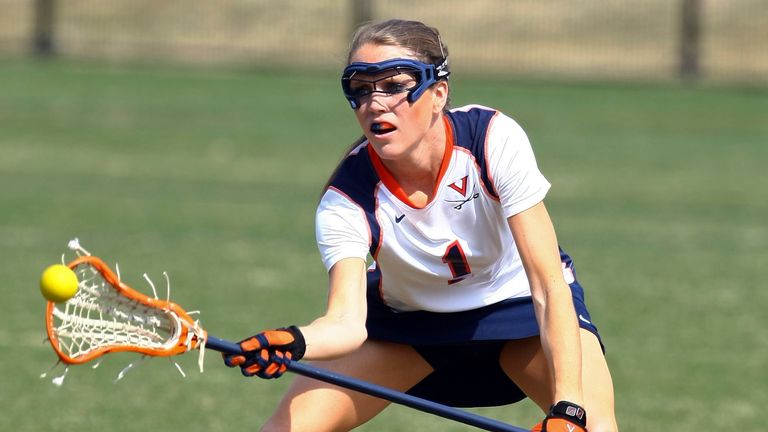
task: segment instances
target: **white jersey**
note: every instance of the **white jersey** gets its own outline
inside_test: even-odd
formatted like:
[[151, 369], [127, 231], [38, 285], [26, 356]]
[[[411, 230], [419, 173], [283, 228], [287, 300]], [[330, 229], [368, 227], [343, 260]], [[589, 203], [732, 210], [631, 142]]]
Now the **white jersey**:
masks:
[[467, 106], [452, 110], [446, 116], [447, 146], [434, 196], [424, 208], [414, 208], [368, 143], [364, 142], [350, 153], [341, 164], [319, 204], [316, 216], [316, 236], [322, 259], [328, 270], [341, 259], [352, 257], [374, 258], [370, 271], [376, 275], [375, 295], [390, 308], [402, 311], [424, 310], [435, 312], [455, 312], [483, 307], [509, 298], [530, 296], [530, 287], [506, 219], [543, 201], [551, 185], [539, 171], [527, 136], [515, 121], [496, 110], [479, 106]]

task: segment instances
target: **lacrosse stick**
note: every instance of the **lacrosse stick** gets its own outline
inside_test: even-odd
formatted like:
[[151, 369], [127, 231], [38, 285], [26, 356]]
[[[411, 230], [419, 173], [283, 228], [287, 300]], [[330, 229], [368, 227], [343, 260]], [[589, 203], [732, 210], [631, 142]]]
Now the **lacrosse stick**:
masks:
[[[75, 296], [63, 303], [47, 302], [46, 323], [48, 338], [60, 360], [67, 364], [82, 364], [113, 352], [130, 351], [153, 357], [172, 356], [196, 349], [200, 351], [199, 363], [202, 372], [204, 347], [226, 353], [242, 353], [239, 344], [210, 336], [183, 308], [169, 301], [150, 297], [129, 287], [99, 258], [83, 254], [67, 265], [78, 275], [79, 289]], [[332, 372], [305, 363], [293, 362], [287, 366], [292, 372], [460, 422], [488, 431], [515, 432], [528, 431], [495, 420]]]

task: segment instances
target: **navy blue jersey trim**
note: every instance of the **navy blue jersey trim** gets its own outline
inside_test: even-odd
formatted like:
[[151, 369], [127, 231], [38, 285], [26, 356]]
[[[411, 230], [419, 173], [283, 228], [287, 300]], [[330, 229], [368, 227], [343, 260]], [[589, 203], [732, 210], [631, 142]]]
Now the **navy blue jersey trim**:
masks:
[[481, 170], [481, 178], [486, 188], [493, 197], [498, 200], [499, 196], [488, 174], [488, 171], [485, 154], [485, 144], [490, 123], [493, 118], [498, 112], [494, 110], [479, 108], [472, 108], [467, 111], [452, 111], [447, 114], [450, 121], [452, 122], [454, 134], [454, 145], [462, 147], [470, 151], [475, 158]]
[[378, 250], [381, 230], [375, 215], [376, 205], [376, 189], [380, 181], [370, 160], [369, 149], [366, 145], [356, 153], [348, 155], [339, 167], [329, 185], [345, 194], [363, 209], [371, 235], [369, 250], [370, 254], [375, 257]]
[[367, 287], [366, 291], [367, 303], [369, 305], [381, 305], [381, 307], [386, 307], [381, 291], [381, 283], [382, 275], [380, 267], [379, 269], [378, 262], [376, 268], [367, 271], [366, 275]]

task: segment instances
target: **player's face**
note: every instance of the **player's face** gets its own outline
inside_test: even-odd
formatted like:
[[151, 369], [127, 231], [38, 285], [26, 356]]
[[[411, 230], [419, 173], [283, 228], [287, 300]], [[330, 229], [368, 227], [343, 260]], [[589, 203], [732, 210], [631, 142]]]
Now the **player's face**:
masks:
[[[359, 105], [354, 111], [363, 132], [380, 157], [386, 160], [394, 160], [410, 155], [426, 140], [433, 135], [437, 136], [435, 125], [441, 122], [441, 114], [447, 98], [447, 84], [442, 80], [428, 89], [414, 102], [408, 102], [407, 91], [417, 84], [416, 78], [411, 74], [393, 69], [382, 71], [374, 75], [362, 74], [355, 75], [356, 80], [350, 83], [350, 89], [361, 95], [358, 99]], [[350, 61], [355, 62], [376, 63], [398, 58], [416, 59], [411, 51], [401, 47], [386, 45], [365, 44], [352, 54]]]

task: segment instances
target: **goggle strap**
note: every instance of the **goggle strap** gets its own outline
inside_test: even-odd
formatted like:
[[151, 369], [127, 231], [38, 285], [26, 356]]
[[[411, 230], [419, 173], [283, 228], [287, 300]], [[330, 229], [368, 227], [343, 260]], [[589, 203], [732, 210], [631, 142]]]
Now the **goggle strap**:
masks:
[[448, 64], [448, 59], [444, 56], [443, 62], [439, 65], [436, 66], [435, 69], [437, 72], [437, 77], [439, 78], [443, 78], [444, 76], [447, 80], [447, 78], [450, 74], [450, 72], [445, 70], [447, 68]]

